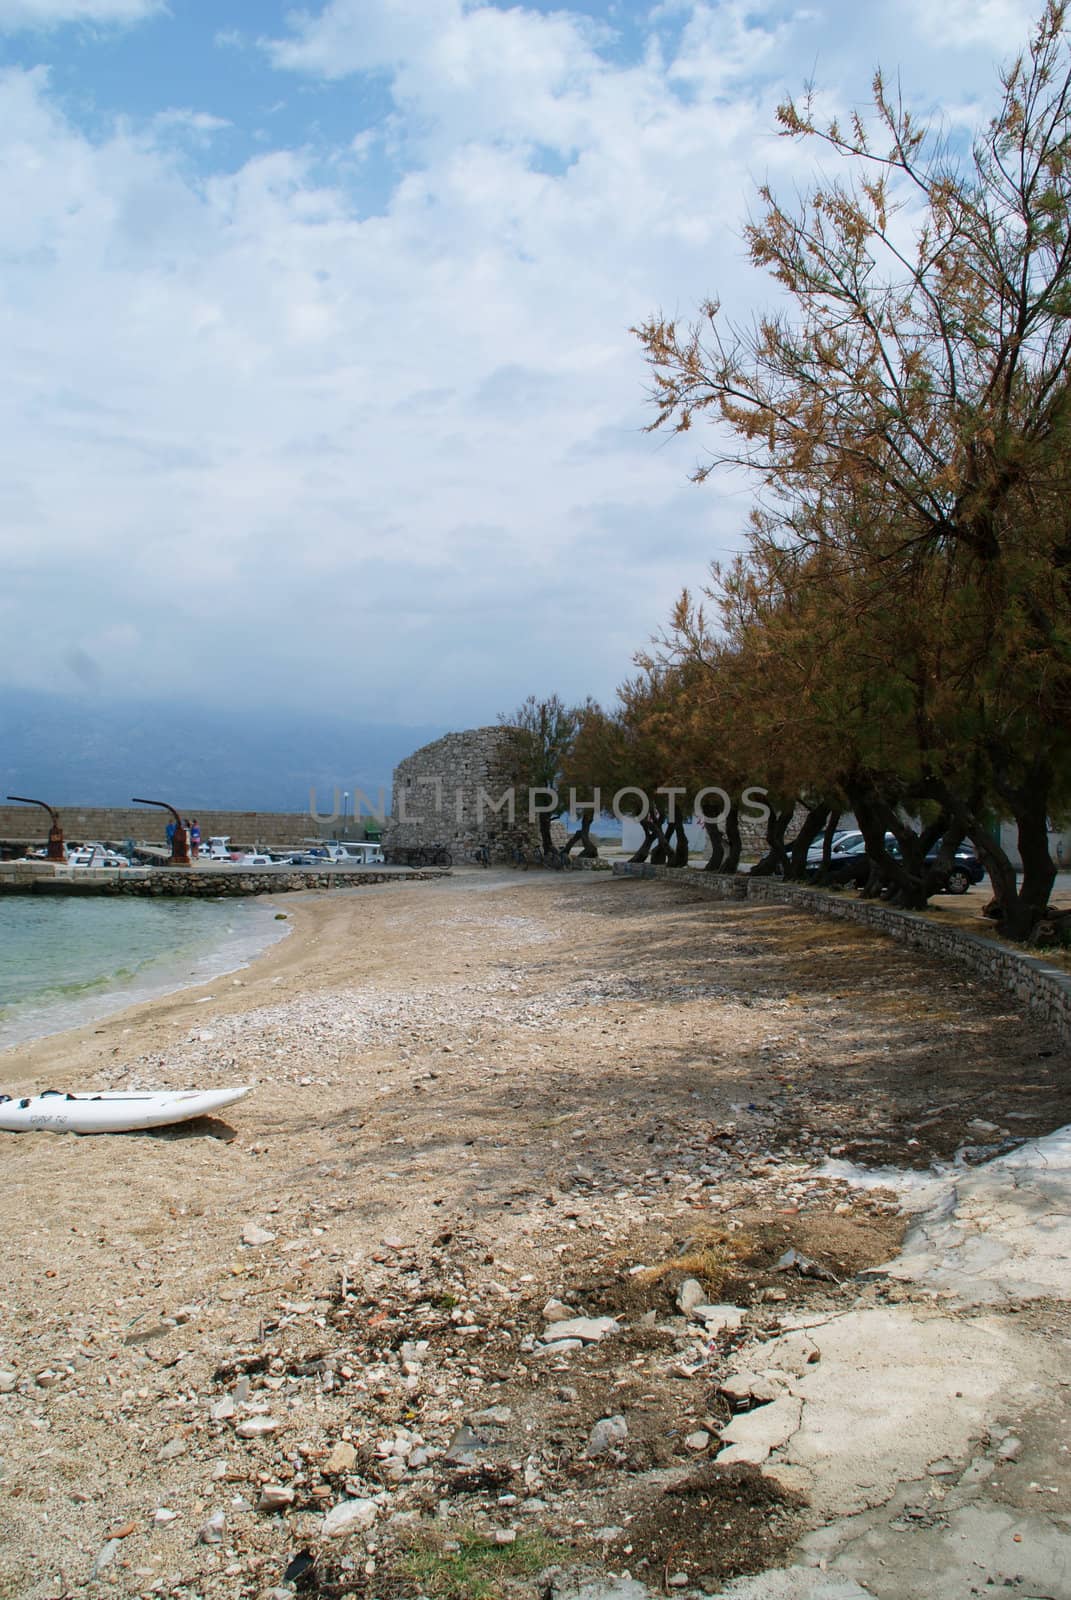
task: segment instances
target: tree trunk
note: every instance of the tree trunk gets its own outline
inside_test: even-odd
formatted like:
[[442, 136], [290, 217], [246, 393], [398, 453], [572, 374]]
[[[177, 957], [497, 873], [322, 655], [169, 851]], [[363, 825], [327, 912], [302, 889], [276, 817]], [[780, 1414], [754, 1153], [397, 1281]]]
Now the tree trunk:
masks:
[[789, 853], [789, 869], [786, 875], [796, 881], [805, 881], [807, 877], [807, 855], [811, 846], [823, 831], [831, 814], [829, 806], [824, 804], [808, 808], [807, 815], [791, 846]]
[[581, 844], [580, 856], [588, 858], [598, 858], [598, 848], [589, 835], [594, 818], [586, 812], [582, 817], [579, 828], [571, 835], [565, 846], [565, 854], [569, 855], [577, 843]]
[[657, 865], [665, 865], [670, 863], [672, 853], [669, 835], [663, 815], [652, 808], [648, 821], [655, 835], [654, 847], [650, 857], [651, 863]]
[[671, 826], [672, 830], [673, 842], [671, 849], [671, 865], [678, 868], [686, 868], [689, 864], [690, 850], [685, 823], [682, 818], [675, 818]]
[[660, 838], [660, 834], [652, 825], [650, 817], [637, 818], [644, 832], [644, 838], [640, 846], [630, 859], [631, 863], [640, 864], [647, 861], [656, 842]]
[[734, 802], [727, 813], [725, 820], [726, 856], [721, 869], [728, 874], [735, 874], [738, 869], [742, 845], [739, 824], [739, 806]]
[[794, 814], [795, 806], [786, 811], [770, 810], [766, 827], [767, 852], [751, 871], [751, 876], [785, 876], [789, 870], [789, 857], [784, 841], [786, 832]]
[[710, 855], [703, 870], [711, 872], [717, 872], [721, 870], [727, 853], [726, 843], [717, 822], [707, 821], [704, 826], [710, 845]]
[[828, 873], [831, 867], [834, 838], [840, 819], [840, 813], [831, 811], [823, 833], [823, 845], [821, 867], [822, 874]]

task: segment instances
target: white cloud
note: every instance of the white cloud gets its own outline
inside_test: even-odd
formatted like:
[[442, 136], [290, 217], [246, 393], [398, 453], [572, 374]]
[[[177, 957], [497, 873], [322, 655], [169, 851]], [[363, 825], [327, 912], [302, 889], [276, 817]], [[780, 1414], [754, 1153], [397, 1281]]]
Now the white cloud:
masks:
[[25, 29], [47, 29], [69, 23], [112, 24], [127, 25], [144, 20], [164, 9], [163, 0], [0, 0], [0, 32], [13, 32]]
[[[205, 181], [188, 172], [189, 131], [209, 136], [222, 118], [193, 109], [91, 139], [63, 116], [43, 72], [0, 74], [0, 163], [9, 189], [0, 218], [0, 333], [6, 354], [0, 430], [0, 675], [48, 685], [56, 659], [90, 651], [105, 685], [161, 695], [177, 682], [228, 699], [322, 704], [356, 692], [386, 719], [483, 721], [536, 687], [607, 694], [684, 583], [701, 581], [707, 559], [732, 544], [746, 520], [750, 487], [741, 480], [693, 491], [684, 481], [700, 443], [643, 437], [645, 368], [627, 328], [660, 304], [686, 315], [711, 290], [744, 316], [772, 292], [746, 265], [739, 233], [757, 176], [789, 189], [806, 178], [810, 153], [774, 135], [772, 105], [854, 9], [832, 0], [817, 21], [783, 3], [690, 5], [662, 18], [634, 62], [622, 65], [583, 18], [443, 0], [336, 0], [268, 48], [277, 65], [327, 80], [357, 70], [384, 74], [393, 109], [355, 145], [359, 121], [326, 156], [280, 147]], [[838, 54], [822, 73], [834, 99], [870, 80], [867, 52]], [[49, 606], [36, 605], [34, 639], [17, 626], [47, 577]], [[965, 104], [978, 81], [946, 73], [949, 93]], [[889, 0], [875, 10], [888, 38], [901, 21]], [[389, 183], [378, 164], [382, 136], [397, 166]]]
[[943, 49], [954, 50], [982, 46], [1001, 59], [1016, 53], [1022, 46], [1029, 30], [1041, 11], [1041, 0], [942, 0], [942, 4], [934, 4], [932, 0], [911, 0], [912, 21], [918, 28], [923, 38]]

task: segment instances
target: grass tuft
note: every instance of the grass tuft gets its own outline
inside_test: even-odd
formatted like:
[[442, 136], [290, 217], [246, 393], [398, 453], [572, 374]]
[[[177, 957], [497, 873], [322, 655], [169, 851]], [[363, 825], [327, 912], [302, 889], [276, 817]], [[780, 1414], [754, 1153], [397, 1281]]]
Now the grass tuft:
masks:
[[709, 1227], [697, 1232], [689, 1242], [686, 1252], [649, 1268], [637, 1275], [640, 1282], [657, 1283], [668, 1279], [681, 1280], [690, 1276], [698, 1279], [712, 1296], [718, 1295], [726, 1281], [734, 1275], [741, 1261], [748, 1259], [756, 1242], [745, 1234], [739, 1233], [731, 1235], [721, 1229]]
[[486, 1537], [471, 1530], [462, 1531], [414, 1546], [401, 1558], [400, 1569], [418, 1588], [420, 1593], [438, 1600], [495, 1600], [503, 1580], [530, 1575], [558, 1562], [569, 1554], [565, 1547], [537, 1532], [519, 1534], [512, 1545], [498, 1545]]

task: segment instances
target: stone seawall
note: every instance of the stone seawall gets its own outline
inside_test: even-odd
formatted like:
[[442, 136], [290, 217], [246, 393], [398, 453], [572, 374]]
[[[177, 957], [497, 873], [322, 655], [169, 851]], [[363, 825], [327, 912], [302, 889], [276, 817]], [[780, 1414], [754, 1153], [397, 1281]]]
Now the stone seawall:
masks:
[[80, 871], [62, 868], [55, 872], [11, 864], [0, 868], [0, 894], [23, 894], [77, 896], [200, 897], [213, 898], [361, 887], [375, 884], [429, 881], [450, 875], [447, 869], [405, 870], [343, 869], [219, 869], [200, 874], [196, 869], [148, 869]]
[[[228, 836], [235, 848], [292, 845], [334, 829], [330, 819], [324, 819], [323, 828], [308, 812], [290, 813], [206, 810], [189, 807], [183, 814], [198, 820], [203, 840], [213, 835]], [[163, 845], [169, 814], [153, 807], [97, 808], [72, 805], [57, 807], [66, 838], [76, 841], [122, 842], [129, 839]], [[0, 805], [0, 841], [44, 843], [48, 832], [48, 817], [44, 811], [30, 806]]]
[[723, 875], [696, 870], [617, 862], [613, 869], [616, 876], [657, 878], [719, 900], [792, 905], [813, 914], [855, 922], [875, 929], [922, 953], [966, 964], [988, 981], [1010, 992], [1016, 999], [1056, 1027], [1062, 1038], [1071, 1044], [1071, 976], [1061, 968], [978, 935], [940, 925], [924, 915], [895, 908], [878, 901], [863, 901], [825, 890], [744, 875]]

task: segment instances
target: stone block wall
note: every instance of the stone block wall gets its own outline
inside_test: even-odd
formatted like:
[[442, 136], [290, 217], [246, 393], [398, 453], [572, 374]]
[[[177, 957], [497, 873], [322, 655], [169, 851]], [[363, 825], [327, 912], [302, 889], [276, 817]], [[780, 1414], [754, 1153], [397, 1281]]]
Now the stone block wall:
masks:
[[[303, 839], [317, 837], [324, 831], [308, 813], [266, 813], [255, 811], [200, 810], [190, 807], [183, 814], [199, 820], [203, 841], [211, 835], [229, 836], [234, 847], [298, 845]], [[140, 843], [164, 845], [169, 813], [153, 807], [95, 808], [72, 806], [58, 808], [66, 839], [74, 842], [93, 841], [120, 843], [131, 838]], [[19, 805], [0, 805], [0, 842], [43, 844], [48, 838], [48, 816], [42, 809]]]
[[463, 859], [479, 847], [487, 847], [494, 858], [507, 857], [514, 848], [529, 848], [538, 843], [538, 830], [528, 822], [526, 795], [516, 790], [511, 814], [508, 797], [512, 784], [508, 730], [498, 725], [449, 734], [419, 749], [400, 763], [394, 771], [391, 814], [384, 837], [385, 849], [446, 845], [457, 859]]
[[1071, 1043], [1071, 976], [1062, 968], [980, 936], [935, 923], [926, 916], [887, 905], [880, 901], [860, 900], [840, 893], [741, 874], [731, 875], [618, 862], [614, 866], [615, 875], [660, 878], [716, 899], [793, 905], [814, 914], [864, 924], [936, 959], [964, 963], [995, 986], [1009, 990], [1019, 1001], [1055, 1027], [1063, 1039]]

